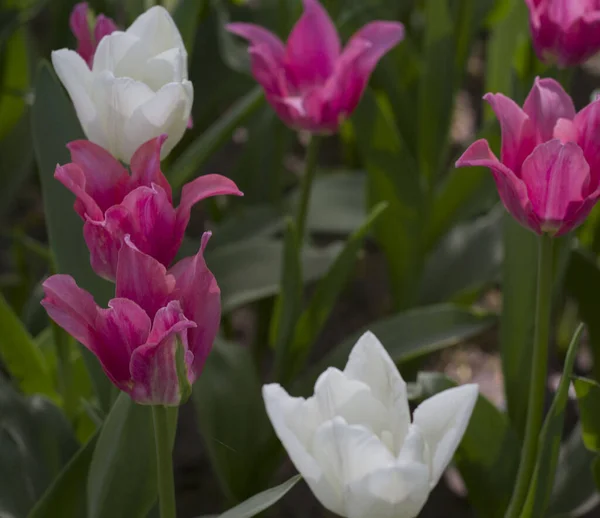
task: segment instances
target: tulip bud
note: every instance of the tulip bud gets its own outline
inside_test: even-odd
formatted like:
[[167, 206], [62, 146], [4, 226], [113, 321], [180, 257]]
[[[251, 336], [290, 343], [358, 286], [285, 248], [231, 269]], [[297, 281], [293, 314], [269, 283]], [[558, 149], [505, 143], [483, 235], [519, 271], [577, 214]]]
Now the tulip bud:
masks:
[[104, 36], [108, 35], [117, 30], [117, 27], [113, 20], [101, 14], [95, 20], [86, 2], [76, 4], [72, 11], [69, 21], [70, 28], [77, 40], [77, 52], [86, 62], [91, 69], [95, 52], [98, 44]]
[[544, 61], [555, 61], [562, 67], [577, 65], [583, 62], [600, 50], [600, 4], [595, 0], [525, 0], [529, 10], [530, 27], [536, 52], [539, 58]]
[[354, 111], [367, 85], [369, 78], [377, 63], [390, 49], [403, 39], [404, 31], [402, 24], [394, 22], [373, 22], [360, 29], [351, 39], [343, 51], [336, 29], [327, 12], [316, 0], [304, 0], [304, 13], [293, 29], [285, 47], [276, 35], [259, 26], [243, 23], [233, 23], [226, 26], [229, 31], [250, 41], [250, 54], [253, 75], [263, 88], [267, 99], [282, 120], [291, 127], [316, 133], [329, 133], [337, 131], [341, 122]]
[[94, 54], [91, 70], [79, 53], [66, 49], [52, 52], [52, 61], [57, 74], [70, 95], [82, 127], [88, 139], [106, 149], [116, 158], [129, 163], [135, 151], [145, 142], [162, 134], [170, 136], [160, 156], [165, 157], [183, 136], [189, 121], [193, 99], [193, 88], [187, 74], [187, 53], [180, 34], [170, 15], [163, 7], [156, 6], [143, 13], [125, 32], [115, 31], [100, 40]]
[[411, 422], [406, 385], [389, 355], [374, 335], [367, 331], [354, 346], [343, 372], [333, 368], [324, 372], [316, 383], [314, 396], [307, 399], [292, 397], [278, 384], [267, 385], [262, 389], [267, 412], [278, 436], [293, 462], [315, 495], [326, 508], [339, 515], [350, 518], [413, 518], [418, 515], [452, 457], [464, 434], [477, 398], [477, 385], [465, 385], [444, 391], [424, 401], [415, 411]]
[[600, 129], [600, 100], [596, 100], [576, 114], [572, 100], [555, 80], [538, 78], [522, 108], [502, 94], [488, 94], [484, 97], [491, 105], [500, 121], [502, 133], [501, 161], [497, 159], [490, 149], [487, 141], [483, 139], [473, 143], [456, 163], [456, 167], [473, 166], [489, 167], [494, 177], [500, 198], [508, 211], [519, 223], [538, 234], [546, 233], [552, 236], [563, 235], [580, 225], [588, 215], [600, 197], [600, 149], [597, 136]]

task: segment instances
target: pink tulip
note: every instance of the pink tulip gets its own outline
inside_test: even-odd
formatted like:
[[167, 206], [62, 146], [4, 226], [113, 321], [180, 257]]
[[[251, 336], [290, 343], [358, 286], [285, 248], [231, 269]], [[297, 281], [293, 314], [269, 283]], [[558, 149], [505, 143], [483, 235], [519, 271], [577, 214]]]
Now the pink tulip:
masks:
[[71, 29], [77, 40], [77, 52], [87, 63], [91, 69], [96, 49], [101, 39], [105, 36], [110, 34], [118, 29], [117, 26], [113, 20], [101, 14], [95, 19], [93, 32], [90, 26], [89, 13], [89, 8], [87, 2], [83, 2], [75, 5], [71, 13], [69, 24]]
[[132, 243], [144, 253], [154, 258], [166, 267], [172, 262], [182, 242], [193, 205], [206, 198], [218, 195], [242, 195], [235, 183], [223, 176], [214, 174], [202, 176], [183, 186], [180, 203], [177, 209], [173, 207], [171, 187], [160, 169], [160, 151], [167, 135], [163, 135], [145, 143], [136, 151], [131, 160], [131, 176], [124, 166], [101, 147], [89, 141], [82, 140], [68, 143], [72, 162], [56, 168], [55, 177], [76, 195], [75, 209], [84, 221], [84, 237], [90, 251], [91, 265], [97, 274], [109, 280], [114, 280], [117, 272], [117, 258], [125, 235], [130, 235]]
[[284, 122], [291, 127], [317, 133], [337, 132], [340, 122], [354, 111], [365, 89], [371, 74], [379, 60], [403, 38], [403, 25], [395, 22], [373, 22], [365, 26], [352, 37], [343, 52], [336, 29], [326, 10], [315, 0], [304, 0], [304, 13], [293, 29], [285, 46], [276, 35], [259, 26], [243, 23], [233, 23], [226, 26], [229, 31], [248, 40], [253, 75], [263, 88], [267, 99]]
[[214, 277], [206, 265], [202, 255], [211, 233], [204, 233], [199, 253], [177, 263], [168, 272], [162, 264], [137, 249], [127, 236], [119, 253], [115, 298], [108, 303], [108, 309], [98, 307], [91, 295], [77, 286], [73, 278], [67, 275], [54, 275], [43, 283], [45, 295], [42, 304], [55, 322], [96, 355], [108, 377], [121, 390], [128, 393], [135, 402], [143, 404], [175, 406], [184, 402], [203, 367], [218, 330], [220, 319], [220, 291]]
[[596, 0], [525, 0], [529, 9], [529, 20], [535, 49], [540, 59], [544, 61], [555, 61], [562, 67], [577, 65], [583, 62], [600, 50], [600, 2]]
[[473, 166], [488, 167], [493, 174], [500, 197], [507, 210], [524, 226], [539, 234], [546, 233], [556, 236], [565, 234], [583, 222], [600, 196], [600, 100], [595, 101], [577, 114], [572, 101], [556, 80], [537, 78], [522, 110], [514, 101], [501, 94], [488, 94], [484, 97], [495, 112], [500, 122], [502, 135], [501, 162], [491, 151], [487, 141], [483, 139], [473, 143], [456, 163], [456, 167]]

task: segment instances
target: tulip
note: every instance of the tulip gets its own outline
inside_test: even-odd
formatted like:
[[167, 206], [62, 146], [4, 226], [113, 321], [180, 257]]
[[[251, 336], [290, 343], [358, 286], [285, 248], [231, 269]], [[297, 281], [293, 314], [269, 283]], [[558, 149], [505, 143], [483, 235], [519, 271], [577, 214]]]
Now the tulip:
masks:
[[276, 35], [259, 26], [243, 23], [233, 23], [226, 26], [229, 31], [250, 41], [249, 50], [253, 75], [263, 88], [267, 99], [282, 120], [291, 127], [317, 133], [328, 133], [337, 131], [341, 121], [349, 116], [355, 109], [365, 89], [370, 76], [378, 61], [403, 38], [403, 27], [401, 23], [380, 21], [369, 23], [356, 33], [342, 52], [339, 38], [335, 26], [324, 8], [315, 0], [304, 0], [304, 13], [293, 29], [285, 46]]
[[160, 169], [160, 152], [167, 135], [162, 135], [143, 144], [131, 158], [131, 173], [104, 149], [88, 141], [75, 141], [68, 144], [72, 162], [56, 168], [55, 177], [76, 195], [74, 208], [84, 221], [84, 238], [89, 249], [92, 268], [100, 276], [113, 281], [117, 273], [117, 259], [125, 235], [129, 235], [134, 245], [166, 267], [172, 262], [182, 242], [190, 216], [192, 206], [205, 198], [218, 195], [242, 195], [235, 183], [223, 176], [214, 174], [204, 175], [183, 186], [180, 204], [177, 208], [173, 207], [171, 187]]
[[546, 233], [552, 236], [560, 236], [579, 226], [585, 219], [600, 196], [600, 144], [598, 138], [600, 127], [600, 100], [595, 101], [576, 114], [572, 100], [555, 80], [538, 78], [524, 104], [523, 110], [513, 101], [501, 94], [488, 94], [484, 97], [495, 112], [500, 122], [502, 135], [501, 160], [497, 159], [490, 149], [487, 141], [483, 139], [472, 144], [457, 162], [457, 167], [470, 166], [488, 167], [493, 174], [501, 200], [510, 214], [524, 226], [539, 234]]
[[106, 149], [116, 158], [128, 163], [141, 144], [162, 134], [170, 135], [167, 144], [163, 147], [161, 157], [165, 157], [183, 136], [189, 120], [193, 99], [193, 88], [187, 73], [187, 54], [180, 34], [170, 15], [163, 7], [155, 6], [144, 13], [124, 32], [116, 31], [102, 38], [95, 52], [91, 70], [81, 56], [75, 51], [64, 49], [52, 52], [52, 61], [57, 74], [73, 101], [79, 120], [88, 139]]
[[331, 511], [347, 518], [413, 518], [419, 513], [452, 457], [464, 434], [477, 398], [477, 385], [465, 385], [444, 391], [426, 400], [416, 408], [411, 424], [406, 385], [393, 361], [374, 335], [367, 331], [354, 346], [343, 372], [333, 368], [326, 370], [316, 382], [314, 396], [307, 399], [292, 397], [278, 384], [267, 385], [262, 389], [267, 412], [277, 434], [294, 464], [320, 502]]
[[90, 14], [87, 2], [83, 2], [76, 4], [72, 11], [69, 21], [70, 27], [77, 40], [77, 53], [83, 58], [90, 68], [92, 67], [94, 55], [99, 42], [101, 41], [103, 37], [112, 33], [118, 29], [113, 20], [101, 14], [97, 17], [93, 23], [93, 32], [89, 19]]
[[534, 47], [539, 58], [544, 61], [555, 61], [562, 67], [577, 65], [585, 61], [600, 50], [600, 3], [596, 0], [525, 0], [529, 10], [529, 18]]
[[220, 291], [214, 277], [206, 265], [202, 255], [211, 233], [205, 233], [198, 253], [179, 262], [168, 272], [162, 264], [137, 249], [127, 236], [119, 255], [116, 289], [116, 297], [108, 302], [108, 309], [98, 307], [91, 295], [77, 286], [73, 278], [67, 275], [53, 275], [42, 284], [45, 294], [42, 304], [51, 318], [97, 357], [110, 380], [138, 404], [176, 406], [184, 402], [202, 369], [218, 330], [220, 319]]

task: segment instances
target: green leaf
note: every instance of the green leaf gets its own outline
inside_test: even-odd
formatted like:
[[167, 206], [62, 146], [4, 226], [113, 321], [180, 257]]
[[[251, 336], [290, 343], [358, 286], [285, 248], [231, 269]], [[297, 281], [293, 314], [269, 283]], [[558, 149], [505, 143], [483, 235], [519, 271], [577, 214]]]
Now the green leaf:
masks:
[[87, 493], [86, 489], [88, 472], [92, 459], [98, 436], [97, 433], [76, 453], [40, 499], [27, 517], [30, 518], [83, 518], [87, 518]]
[[503, 256], [501, 233], [501, 223], [504, 212], [503, 207], [499, 207], [484, 216], [455, 226], [439, 244], [429, 258], [424, 269], [420, 300], [424, 304], [446, 301], [466, 292], [476, 293], [488, 284], [499, 278]]
[[290, 350], [294, 336], [294, 331], [302, 310], [302, 296], [303, 288], [299, 246], [299, 237], [293, 220], [289, 217], [286, 222], [286, 229], [284, 238], [283, 261], [281, 276], [281, 289], [275, 304], [274, 314], [271, 321], [270, 338], [275, 350], [275, 375], [277, 380], [283, 382], [289, 381], [290, 371], [292, 359]]
[[353, 271], [356, 260], [366, 236], [373, 224], [381, 215], [387, 207], [385, 203], [381, 203], [373, 209], [370, 215], [357, 231], [350, 236], [341, 252], [327, 273], [317, 285], [308, 306], [298, 320], [290, 350], [291, 357], [286, 367], [292, 371], [291, 379], [302, 368], [318, 335], [321, 331], [350, 275]]
[[54, 388], [53, 381], [42, 354], [33, 340], [18, 318], [0, 293], [0, 328], [4, 334], [0, 342], [0, 358], [9, 371], [12, 377], [16, 379], [22, 392], [27, 395], [40, 394], [44, 395], [56, 402], [60, 399]]
[[0, 61], [0, 112], [3, 116], [0, 120], [0, 140], [4, 138], [13, 127], [21, 118], [25, 110], [25, 100], [30, 84], [28, 57], [27, 38], [26, 29], [22, 27], [14, 33], [1, 48]]
[[600, 384], [593, 380], [582, 378], [574, 378], [574, 386], [576, 391], [581, 420], [583, 442], [588, 449], [596, 453], [600, 453]]
[[582, 433], [581, 428], [578, 424], [573, 430], [561, 449], [550, 508], [548, 515], [554, 518], [573, 518], [585, 515], [598, 504], [598, 491], [592, 475], [592, 465], [598, 455], [587, 450], [582, 441]]
[[[454, 458], [469, 493], [469, 501], [479, 516], [487, 518], [502, 518], [510, 498], [518, 466], [520, 451], [520, 444], [505, 414], [499, 410], [484, 397], [480, 395], [474, 409], [468, 426]], [[417, 383], [421, 390], [420, 398], [429, 397], [442, 390], [455, 386], [455, 383], [444, 375], [439, 373], [419, 373]]]
[[279, 463], [281, 450], [265, 411], [261, 393], [261, 381], [255, 369], [250, 350], [245, 347], [230, 344], [218, 339], [208, 358], [202, 374], [194, 386], [192, 397], [197, 414], [197, 422], [214, 471], [225, 495], [231, 502], [239, 502], [265, 488]]
[[185, 47], [190, 55], [194, 47], [195, 34], [197, 29], [198, 21], [206, 7], [208, 0], [179, 0], [175, 8], [171, 14], [181, 34]]
[[526, 518], [544, 516], [551, 496], [559, 455], [565, 416], [565, 410], [568, 398], [568, 392], [580, 337], [584, 327], [582, 323], [576, 331], [571, 341], [566, 358], [562, 376], [552, 404], [543, 424], [538, 444], [538, 450], [535, 469], [524, 507], [521, 513], [521, 518]]
[[215, 249], [225, 245], [238, 244], [243, 241], [259, 239], [264, 239], [273, 235], [283, 228], [283, 215], [272, 205], [264, 204], [247, 207], [242, 205], [239, 211], [222, 221], [216, 228], [210, 241], [210, 246]]
[[0, 375], [0, 481], [0, 513], [14, 518], [24, 518], [55, 477], [78, 448], [69, 424], [60, 410], [47, 399], [37, 396], [25, 398], [19, 394]]
[[[206, 255], [207, 264], [217, 279], [221, 290], [223, 311], [228, 312], [243, 305], [277, 294], [279, 290], [282, 267], [283, 244], [279, 241], [261, 238], [219, 247], [213, 249], [209, 246]], [[302, 252], [302, 260], [303, 282], [307, 283], [323, 276], [337, 256], [340, 250], [339, 244], [334, 244], [322, 249], [305, 246]], [[191, 250], [197, 251], [197, 244]]]
[[398, 309], [402, 309], [412, 306], [416, 299], [423, 262], [422, 243], [423, 239], [424, 211], [423, 189], [415, 162], [406, 144], [402, 139], [394, 122], [389, 102], [383, 95], [376, 96], [368, 90], [353, 116], [352, 121], [360, 154], [368, 172], [367, 190], [368, 207], [372, 208], [381, 202], [387, 202], [389, 206], [385, 213], [374, 226], [374, 234], [385, 255], [390, 276], [392, 292]]
[[370, 330], [376, 335], [395, 362], [405, 362], [459, 343], [484, 331], [494, 324], [496, 317], [460, 308], [449, 304], [443, 304], [409, 310], [373, 323], [359, 333], [355, 333], [313, 366], [306, 375], [299, 380], [302, 393], [309, 393], [320, 373], [330, 366], [343, 368], [350, 352], [357, 340], [365, 331]]
[[[87, 487], [88, 501], [87, 499], [88, 518], [145, 518], [157, 499], [157, 472], [152, 414], [152, 407], [135, 404], [126, 393], [121, 393], [113, 406], [102, 427], [94, 453], [89, 472]], [[175, 430], [176, 422], [174, 418], [171, 427]]]
[[242, 503], [220, 515], [220, 518], [250, 518], [255, 516], [272, 506], [276, 503], [292, 489], [301, 478], [301, 475], [296, 475], [285, 482], [277, 486], [264, 491], [250, 498]]
[[[37, 72], [35, 84], [35, 103], [32, 110], [32, 134], [42, 189], [45, 215], [49, 241], [58, 272], [72, 275], [80, 287], [90, 291], [99, 305], [105, 305], [113, 295], [113, 286], [96, 275], [90, 266], [88, 250], [83, 239], [81, 219], [73, 209], [74, 196], [53, 177], [56, 165], [68, 163], [71, 159], [65, 145], [71, 141], [84, 137], [72, 105], [47, 62], [43, 62]], [[83, 354], [98, 397], [104, 409], [108, 409], [110, 405], [112, 386], [94, 356], [85, 349]]]
[[171, 166], [167, 175], [171, 184], [175, 190], [198, 174], [206, 162], [218, 148], [222, 146], [231, 136], [235, 129], [239, 126], [256, 110], [263, 104], [264, 98], [261, 88], [257, 86], [247, 94], [240, 99], [224, 114], [201, 135], [189, 145]]

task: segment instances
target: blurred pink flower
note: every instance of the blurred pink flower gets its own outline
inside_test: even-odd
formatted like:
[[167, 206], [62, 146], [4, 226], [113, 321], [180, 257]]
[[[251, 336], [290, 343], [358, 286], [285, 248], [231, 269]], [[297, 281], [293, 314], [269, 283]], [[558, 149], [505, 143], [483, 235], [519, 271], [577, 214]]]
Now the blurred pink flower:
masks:
[[596, 100], [577, 114], [572, 100], [557, 82], [552, 79], [537, 79], [522, 109], [513, 101], [501, 94], [488, 94], [484, 97], [495, 112], [500, 122], [502, 135], [501, 162], [491, 151], [487, 141], [483, 139], [473, 143], [456, 163], [457, 167], [472, 166], [481, 166], [490, 168], [495, 180], [500, 197], [506, 208], [521, 224], [539, 234], [546, 232], [551, 235], [558, 236], [565, 234], [582, 223], [600, 197], [600, 100]]
[[177, 263], [168, 273], [162, 264], [137, 249], [127, 236], [119, 254], [119, 263], [117, 271], [116, 297], [108, 302], [108, 309], [98, 307], [90, 293], [78, 287], [71, 275], [54, 275], [43, 283], [45, 295], [42, 304], [55, 322], [96, 355], [108, 377], [121, 390], [128, 393], [135, 402], [142, 404], [175, 406], [184, 402], [191, 390], [191, 386], [201, 372], [218, 330], [220, 319], [220, 291], [214, 277], [206, 265], [202, 254], [211, 233], [204, 233], [199, 253]]
[[577, 65], [583, 62], [600, 50], [600, 0], [525, 0], [529, 9], [529, 20], [535, 49], [540, 59], [544, 61], [555, 61], [562, 67]]
[[131, 176], [126, 168], [103, 148], [86, 140], [74, 141], [68, 144], [72, 162], [56, 168], [55, 177], [77, 196], [74, 207], [84, 221], [84, 237], [90, 251], [91, 265], [97, 274], [109, 280], [114, 280], [117, 272], [117, 258], [125, 235], [129, 235], [133, 244], [143, 252], [154, 258], [166, 267], [172, 262], [181, 244], [190, 216], [192, 206], [203, 199], [218, 195], [242, 195], [234, 182], [223, 176], [215, 174], [202, 176], [183, 186], [180, 203], [177, 208], [173, 207], [171, 187], [160, 169], [160, 151], [167, 135], [163, 135], [145, 143], [136, 151], [131, 160]]
[[267, 99], [284, 122], [291, 127], [317, 133], [336, 132], [341, 121], [352, 113], [360, 100], [372, 72], [382, 56], [403, 39], [404, 31], [401, 23], [377, 21], [370, 23], [358, 31], [350, 40], [343, 51], [336, 29], [326, 10], [315, 0], [304, 0], [304, 13], [293, 29], [285, 46], [276, 35], [259, 26], [243, 23], [233, 23], [226, 26], [229, 31], [248, 40], [253, 75], [263, 88]]
[[75, 5], [71, 13], [69, 21], [70, 28], [77, 40], [77, 52], [86, 62], [90, 68], [92, 67], [95, 51], [101, 39], [105, 36], [110, 34], [118, 29], [114, 21], [102, 14], [98, 15], [95, 20], [93, 32], [90, 26], [89, 13], [89, 8], [87, 2], [82, 2]]

